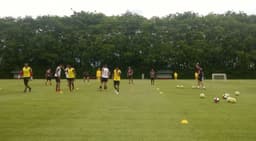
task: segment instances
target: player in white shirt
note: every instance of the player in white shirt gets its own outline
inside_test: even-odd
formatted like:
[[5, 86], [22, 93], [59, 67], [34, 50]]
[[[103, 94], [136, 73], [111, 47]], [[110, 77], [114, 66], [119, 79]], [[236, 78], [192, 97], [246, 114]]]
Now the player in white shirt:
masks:
[[107, 90], [107, 85], [108, 79], [110, 75], [110, 72], [107, 66], [108, 65], [104, 65], [102, 68], [101, 79], [101, 84], [99, 88], [102, 89], [103, 86], [105, 90], [106, 88]]
[[57, 65], [57, 68], [56, 68], [54, 76], [56, 80], [56, 92], [60, 92], [61, 91], [60, 86], [61, 72], [61, 71], [63, 67], [61, 63], [58, 67]]

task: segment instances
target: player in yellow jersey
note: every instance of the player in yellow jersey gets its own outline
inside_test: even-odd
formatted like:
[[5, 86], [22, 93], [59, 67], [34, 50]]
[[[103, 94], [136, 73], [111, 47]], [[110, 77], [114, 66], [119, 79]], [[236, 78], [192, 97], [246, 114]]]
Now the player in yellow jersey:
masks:
[[98, 68], [96, 72], [96, 79], [100, 81], [101, 81], [101, 73], [102, 73], [100, 68]]
[[120, 71], [119, 67], [116, 67], [113, 72], [114, 87], [116, 95], [117, 94], [119, 94], [119, 89], [121, 77], [121, 69]]
[[178, 73], [176, 72], [174, 72], [174, 80], [177, 80], [178, 78]]
[[24, 92], [28, 92], [27, 91], [28, 88], [30, 93], [31, 92], [31, 88], [28, 84], [30, 79], [31, 79], [32, 75], [32, 68], [30, 66], [29, 67], [27, 63], [25, 63], [23, 68], [22, 69], [22, 74], [24, 81], [24, 83], [25, 87]]
[[68, 85], [70, 92], [74, 90], [74, 81], [76, 73], [75, 74], [75, 70], [72, 66], [71, 68], [71, 65], [67, 65], [67, 72], [68, 76], [67, 74]]

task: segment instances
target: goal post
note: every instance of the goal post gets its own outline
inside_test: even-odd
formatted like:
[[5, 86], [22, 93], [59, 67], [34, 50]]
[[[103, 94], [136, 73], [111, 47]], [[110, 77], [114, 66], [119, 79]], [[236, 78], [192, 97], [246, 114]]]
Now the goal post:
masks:
[[227, 76], [226, 73], [212, 73], [212, 80], [227, 80]]

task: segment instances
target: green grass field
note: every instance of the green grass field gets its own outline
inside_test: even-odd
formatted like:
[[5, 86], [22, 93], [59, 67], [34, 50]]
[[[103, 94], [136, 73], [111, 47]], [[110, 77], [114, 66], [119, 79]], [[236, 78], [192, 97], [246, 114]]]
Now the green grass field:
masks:
[[[34, 80], [30, 82], [32, 89], [32, 93], [23, 93], [23, 84], [22, 80], [0, 80], [0, 141], [256, 141], [256, 80], [205, 81], [206, 86], [206, 90], [198, 89], [192, 89], [192, 85], [196, 83], [194, 80], [157, 80], [155, 86], [150, 86], [149, 80], [135, 80], [135, 85], [128, 85], [128, 80], [122, 80], [120, 95], [115, 95], [112, 85], [112, 81], [109, 81], [109, 89], [105, 91], [101, 91], [97, 90], [99, 83], [93, 79], [89, 84], [85, 83], [81, 80], [76, 80], [75, 85], [79, 89], [72, 93], [68, 92], [66, 81], [62, 79], [63, 94], [56, 94], [54, 90], [55, 81], [52, 86], [44, 86], [44, 80]], [[218, 104], [213, 102], [213, 97], [217, 96], [221, 98], [224, 92], [229, 92], [233, 97], [236, 90], [240, 91], [241, 93], [236, 104], [232, 104], [228, 103], [222, 99]], [[202, 92], [206, 94], [206, 99], [200, 99], [198, 95]], [[187, 119], [189, 123], [185, 125], [179, 122], [183, 119]], [[184, 85], [184, 88], [176, 88], [176, 85]], [[161, 90], [164, 94], [159, 94]]]

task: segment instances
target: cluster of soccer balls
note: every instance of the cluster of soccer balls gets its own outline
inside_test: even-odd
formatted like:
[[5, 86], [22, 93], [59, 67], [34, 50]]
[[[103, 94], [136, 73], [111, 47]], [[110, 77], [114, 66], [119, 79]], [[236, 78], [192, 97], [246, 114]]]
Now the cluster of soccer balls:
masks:
[[[237, 99], [233, 97], [231, 97], [229, 93], [224, 93], [222, 97], [222, 98], [228, 102], [229, 103], [236, 103], [237, 101]], [[220, 98], [218, 97], [214, 97], [213, 99], [214, 103], [219, 103], [220, 102]], [[200, 93], [200, 98], [202, 98], [202, 99], [206, 97], [204, 93]], [[240, 95], [240, 92], [239, 91], [235, 91], [235, 95], [238, 96]]]

